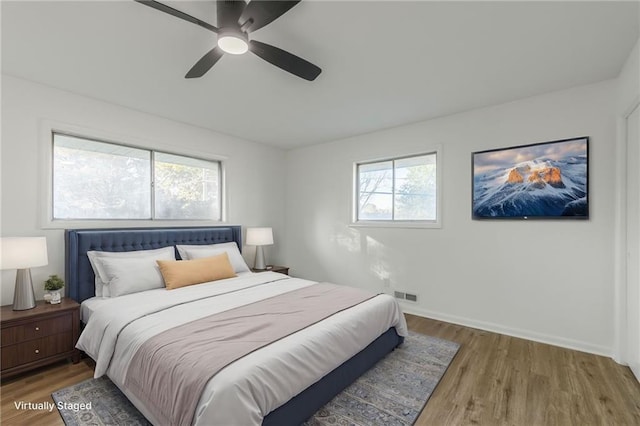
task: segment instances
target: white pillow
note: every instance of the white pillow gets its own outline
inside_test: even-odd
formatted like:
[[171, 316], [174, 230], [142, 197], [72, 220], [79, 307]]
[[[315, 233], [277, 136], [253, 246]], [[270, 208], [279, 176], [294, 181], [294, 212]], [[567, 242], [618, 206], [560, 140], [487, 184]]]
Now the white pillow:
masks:
[[175, 252], [173, 247], [170, 246], [158, 249], [121, 252], [88, 251], [87, 254], [95, 275], [95, 295], [99, 297], [115, 297], [111, 292], [108, 285], [110, 280], [104, 270], [102, 263], [97, 259], [110, 258], [114, 258], [139, 259], [147, 257], [153, 259], [153, 263], [156, 259], [163, 260], [175, 260]]
[[226, 252], [228, 256], [235, 273], [246, 272], [250, 271], [235, 242], [229, 242], [227, 243], [209, 245], [177, 245], [176, 247], [180, 255], [183, 260], [190, 260], [218, 255]]

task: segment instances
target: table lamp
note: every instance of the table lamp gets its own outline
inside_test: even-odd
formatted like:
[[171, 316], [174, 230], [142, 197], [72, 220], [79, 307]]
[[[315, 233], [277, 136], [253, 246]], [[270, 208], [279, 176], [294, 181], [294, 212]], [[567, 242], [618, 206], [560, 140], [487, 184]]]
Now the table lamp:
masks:
[[17, 269], [13, 305], [13, 310], [18, 311], [31, 309], [36, 306], [35, 297], [29, 268], [43, 266], [48, 264], [46, 237], [2, 237], [0, 240], [0, 269]]
[[256, 252], [254, 265], [254, 269], [262, 270], [266, 269], [265, 258], [264, 256], [263, 245], [273, 245], [273, 235], [272, 228], [268, 227], [260, 227], [256, 228], [247, 228], [246, 244], [256, 246]]

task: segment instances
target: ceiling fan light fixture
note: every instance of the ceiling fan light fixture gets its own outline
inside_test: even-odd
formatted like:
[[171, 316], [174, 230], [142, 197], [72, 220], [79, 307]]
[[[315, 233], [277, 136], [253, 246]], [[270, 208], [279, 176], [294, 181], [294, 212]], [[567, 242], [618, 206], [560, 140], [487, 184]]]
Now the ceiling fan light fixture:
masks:
[[248, 50], [248, 41], [247, 36], [241, 33], [240, 34], [233, 32], [235, 33], [220, 33], [217, 42], [218, 46], [225, 52], [231, 54], [238, 55], [246, 53]]
[[202, 77], [206, 73], [227, 53], [235, 55], [242, 55], [249, 50], [258, 57], [283, 70], [308, 81], [314, 81], [323, 70], [302, 58], [276, 47], [253, 39], [249, 41], [248, 35], [265, 26], [270, 24], [298, 4], [301, 0], [272, 1], [266, 0], [242, 0], [215, 0], [217, 12], [217, 27], [158, 1], [152, 0], [134, 0], [141, 4], [199, 26], [217, 34], [217, 44], [197, 61], [193, 67], [185, 74], [185, 78], [189, 79]]

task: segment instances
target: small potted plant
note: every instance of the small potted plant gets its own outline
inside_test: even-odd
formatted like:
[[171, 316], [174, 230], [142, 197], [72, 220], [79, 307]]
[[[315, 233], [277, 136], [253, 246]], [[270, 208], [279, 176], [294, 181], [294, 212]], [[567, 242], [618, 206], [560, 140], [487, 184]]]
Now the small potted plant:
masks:
[[[57, 304], [61, 302], [61, 294], [60, 290], [64, 287], [64, 282], [61, 278], [56, 275], [50, 275], [48, 279], [44, 282], [44, 289], [49, 292], [50, 298], [49, 302], [52, 304]], [[49, 298], [45, 297], [45, 301]]]

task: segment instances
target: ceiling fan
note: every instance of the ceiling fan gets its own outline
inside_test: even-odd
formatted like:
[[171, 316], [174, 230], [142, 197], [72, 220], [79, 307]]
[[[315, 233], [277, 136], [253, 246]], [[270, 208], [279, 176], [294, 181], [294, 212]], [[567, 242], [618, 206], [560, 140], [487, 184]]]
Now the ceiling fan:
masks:
[[157, 1], [151, 0], [134, 0], [140, 3], [189, 22], [193, 23], [218, 34], [217, 45], [207, 53], [190, 69], [184, 78], [197, 78], [202, 76], [212, 68], [225, 53], [234, 54], [242, 54], [250, 51], [266, 61], [284, 70], [309, 81], [313, 81], [322, 71], [319, 67], [301, 58], [283, 50], [265, 43], [249, 39], [249, 34], [271, 23], [301, 1], [289, 1], [253, 0], [246, 4], [244, 0], [216, 0], [217, 6], [217, 27]]

